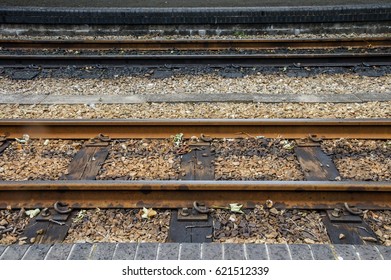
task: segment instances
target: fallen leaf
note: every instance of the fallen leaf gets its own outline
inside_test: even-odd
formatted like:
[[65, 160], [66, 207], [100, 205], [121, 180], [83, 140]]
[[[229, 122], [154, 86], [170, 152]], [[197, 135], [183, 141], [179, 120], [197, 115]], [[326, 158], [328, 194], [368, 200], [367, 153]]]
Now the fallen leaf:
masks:
[[244, 213], [241, 209], [243, 205], [241, 205], [237, 203], [232, 203], [234, 204], [229, 204], [230, 206], [230, 211], [235, 213], [239, 213], [243, 214]]
[[39, 214], [40, 213], [40, 209], [36, 208], [38, 209], [30, 210], [29, 210], [25, 212], [26, 214], [27, 215], [31, 218], [33, 218]]
[[141, 216], [144, 219], [148, 219], [152, 218], [157, 215], [157, 212], [151, 208], [147, 209], [148, 208], [143, 207]]

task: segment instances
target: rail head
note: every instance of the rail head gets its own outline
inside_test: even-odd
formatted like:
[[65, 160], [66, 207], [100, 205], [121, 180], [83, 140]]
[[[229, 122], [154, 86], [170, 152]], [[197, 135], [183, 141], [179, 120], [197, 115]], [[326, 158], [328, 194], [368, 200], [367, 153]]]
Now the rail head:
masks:
[[251, 136], [255, 137], [260, 136], [272, 138], [285, 138], [294, 139], [305, 138], [312, 134], [324, 139], [348, 138], [363, 139], [391, 139], [391, 119], [238, 119], [132, 119], [102, 119], [96, 120], [60, 119], [56, 120], [40, 119], [29, 120], [23, 119], [2, 119], [0, 123], [0, 133], [11, 139], [19, 137], [24, 134], [28, 134], [30, 138], [71, 139], [90, 139], [101, 133], [108, 135], [112, 138], [168, 138], [179, 133], [183, 133], [185, 138], [189, 138], [195, 135], [206, 134], [214, 138], [245, 138]]

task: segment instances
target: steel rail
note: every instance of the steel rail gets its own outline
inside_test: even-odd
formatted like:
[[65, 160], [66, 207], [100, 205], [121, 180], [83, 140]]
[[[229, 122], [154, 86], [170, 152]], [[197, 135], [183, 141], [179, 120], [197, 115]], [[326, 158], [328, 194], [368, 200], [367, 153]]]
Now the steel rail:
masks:
[[330, 182], [320, 181], [119, 181], [115, 180], [105, 181], [88, 180], [90, 181], [22, 181], [16, 182], [0, 181], [0, 208], [10, 207], [15, 208], [20, 208], [24, 207], [33, 208], [51, 207], [57, 200], [67, 203], [73, 208], [135, 208], [144, 207], [171, 208], [190, 207], [194, 201], [202, 201], [209, 207], [225, 207], [235, 202], [250, 208], [260, 204], [265, 204], [266, 200], [271, 200], [276, 208], [325, 209], [329, 209], [345, 203], [364, 209], [386, 209], [391, 207], [391, 182], [334, 181]]
[[362, 48], [391, 47], [391, 38], [387, 37], [367, 37], [365, 38], [343, 38], [331, 39], [327, 38], [315, 39], [210, 39], [188, 40], [179, 39], [177, 40], [22, 40], [4, 39], [0, 40], [0, 47], [10, 49], [94, 49], [121, 49], [145, 51], [149, 50], [212, 50], [245, 49], [249, 50], [264, 49], [279, 49], [283, 48], [302, 49], [346, 48]]
[[6, 135], [9, 139], [21, 137], [23, 134], [27, 134], [32, 138], [65, 139], [88, 139], [96, 136], [100, 133], [106, 134], [113, 138], [168, 138], [179, 133], [183, 133], [185, 138], [202, 134], [209, 135], [214, 138], [244, 138], [262, 136], [273, 138], [280, 137], [291, 139], [305, 138], [309, 135], [315, 135], [324, 139], [346, 138], [365, 139], [391, 139], [391, 119], [238, 119], [147, 119], [141, 120], [135, 119], [131, 120], [123, 119], [97, 119], [93, 120], [85, 119], [58, 119], [54, 120], [36, 119], [0, 119], [0, 135]]
[[29, 67], [35, 68], [44, 67], [48, 68], [52, 67], [55, 68], [67, 66], [76, 66], [83, 67], [87, 66], [104, 67], [116, 67], [137, 66], [158, 67], [163, 65], [174, 66], [195, 66], [199, 65], [204, 66], [212, 65], [217, 66], [228, 66], [232, 65], [245, 66], [286, 66], [295, 65], [299, 67], [312, 66], [355, 66], [360, 64], [377, 66], [386, 65], [391, 65], [391, 53], [336, 53], [334, 54], [246, 54], [208, 55], [204, 54], [200, 55], [103, 55], [0, 55], [0, 66], [5, 67]]

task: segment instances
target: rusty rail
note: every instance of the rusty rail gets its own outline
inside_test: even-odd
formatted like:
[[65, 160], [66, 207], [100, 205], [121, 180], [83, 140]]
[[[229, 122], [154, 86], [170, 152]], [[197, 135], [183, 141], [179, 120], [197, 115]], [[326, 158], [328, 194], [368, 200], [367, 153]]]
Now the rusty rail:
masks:
[[242, 49], [252, 50], [261, 49], [279, 49], [284, 48], [303, 49], [347, 48], [364, 48], [387, 47], [391, 47], [391, 38], [387, 37], [367, 37], [365, 38], [349, 38], [327, 39], [322, 38], [318, 39], [210, 39], [188, 40], [179, 39], [177, 40], [20, 40], [4, 39], [0, 40], [0, 47], [11, 49], [72, 49], [121, 49], [145, 51], [148, 50], [207, 50]]
[[168, 208], [191, 207], [194, 200], [205, 202], [207, 206], [225, 207], [230, 203], [236, 202], [250, 208], [260, 204], [265, 204], [266, 200], [272, 200], [276, 208], [326, 209], [342, 205], [346, 202], [351, 205], [366, 209], [383, 209], [391, 207], [391, 182], [369, 182], [335, 181], [331, 182], [317, 181], [123, 181], [26, 181], [14, 182], [0, 181], [0, 208], [5, 208], [10, 206], [14, 208], [29, 207], [51, 207], [55, 201], [64, 201], [74, 208], [120, 208], [124, 207], [128, 208], [149, 207]]
[[202, 134], [209, 135], [214, 138], [244, 138], [262, 136], [273, 138], [279, 137], [291, 139], [305, 138], [312, 134], [324, 139], [346, 138], [365, 139], [391, 139], [391, 119], [240, 119], [192, 119], [188, 120], [184, 119], [162, 120], [158, 119], [142, 120], [126, 120], [122, 119], [112, 120], [103, 119], [93, 120], [42, 120], [36, 119], [16, 120], [2, 119], [0, 123], [0, 135], [5, 135], [9, 138], [17, 138], [26, 133], [32, 138], [73, 139], [88, 139], [96, 136], [100, 133], [106, 134], [113, 138], [168, 138], [178, 133], [183, 133], [185, 138]]

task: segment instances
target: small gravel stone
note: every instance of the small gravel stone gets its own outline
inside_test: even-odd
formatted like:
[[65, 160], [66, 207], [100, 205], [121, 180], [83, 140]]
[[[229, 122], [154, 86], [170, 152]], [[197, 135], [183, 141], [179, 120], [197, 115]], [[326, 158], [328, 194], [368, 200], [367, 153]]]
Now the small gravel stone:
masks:
[[172, 140], [168, 139], [162, 140], [156, 140], [145, 139], [141, 140], [127, 140], [126, 142], [113, 144], [108, 157], [101, 169], [96, 179], [110, 180], [114, 179], [131, 180], [146, 180], [150, 179], [173, 180], [177, 180], [180, 166], [180, 157], [174, 154], [175, 149]]
[[47, 118], [62, 119], [67, 118], [76, 119], [119, 118], [135, 119], [164, 118], [172, 119], [179, 118], [223, 118], [227, 119], [274, 118], [391, 118], [391, 102], [369, 102], [365, 103], [333, 104], [335, 103], [173, 103], [155, 103], [115, 105], [97, 104], [93, 108], [87, 105], [16, 105], [0, 104], [0, 118]]
[[214, 229], [214, 242], [241, 243], [266, 243], [270, 244], [285, 243], [293, 244], [294, 243], [305, 243], [309, 244], [322, 243], [330, 243], [325, 226], [323, 225], [322, 218], [318, 212], [305, 210], [278, 210], [274, 208], [270, 209], [266, 209], [262, 206], [257, 206], [252, 210], [245, 210], [245, 214], [232, 214], [227, 210], [217, 209], [212, 212], [212, 215], [215, 220]]
[[44, 145], [44, 140], [29, 140], [26, 144], [22, 144], [15, 141], [0, 155], [0, 166], [4, 169], [0, 174], [0, 180], [13, 180], [17, 181], [24, 180], [52, 180], [59, 179], [65, 172], [70, 162], [73, 157], [81, 147], [81, 142], [66, 140], [52, 140], [48, 145]]
[[364, 214], [364, 218], [365, 222], [369, 224], [372, 229], [375, 233], [378, 239], [380, 240], [381, 244], [387, 246], [391, 246], [391, 212], [390, 210], [387, 210], [383, 211], [368, 211], [368, 212]]
[[142, 219], [138, 209], [128, 209], [106, 210], [94, 209], [96, 210], [87, 210], [82, 219], [73, 223], [64, 242], [64, 243], [87, 242], [165, 242], [168, 235], [168, 230], [170, 218], [170, 211], [157, 210], [157, 215], [150, 219]]
[[16, 82], [12, 78], [0, 77], [1, 86], [0, 94], [15, 94], [32, 95], [36, 94], [67, 95], [123, 95], [146, 94], [193, 94], [202, 93], [207, 94], [222, 93], [233, 94], [237, 93], [288, 94], [337, 94], [378, 93], [391, 92], [391, 75], [386, 75], [379, 77], [368, 77], [355, 74], [323, 74], [307, 77], [289, 77], [284, 73], [266, 74], [260, 73], [253, 75], [249, 75], [242, 78], [225, 78], [215, 74], [185, 75], [176, 75], [168, 78], [158, 79], [152, 79], [148, 77], [121, 77], [110, 79], [76, 79], [54, 78], [39, 78], [31, 80], [23, 80]]
[[285, 142], [281, 139], [224, 139], [220, 140], [214, 140], [212, 144], [213, 149], [216, 155], [214, 162], [215, 168], [215, 179], [218, 180], [304, 180], [304, 176], [301, 170], [293, 151], [284, 149]]
[[9, 244], [18, 243], [20, 234], [24, 229], [27, 225], [31, 219], [25, 214], [24, 208], [20, 210], [0, 210], [0, 224], [2, 224], [2, 229], [0, 229], [0, 245], [7, 245]]
[[370, 140], [338, 139], [340, 140], [326, 140], [322, 142], [322, 147], [325, 152], [331, 156], [343, 180], [377, 181], [391, 181], [391, 145], [388, 145], [389, 141], [379, 140], [378, 141]]

